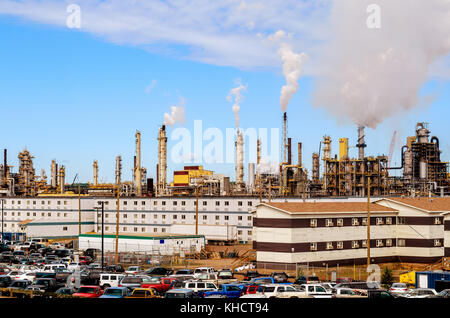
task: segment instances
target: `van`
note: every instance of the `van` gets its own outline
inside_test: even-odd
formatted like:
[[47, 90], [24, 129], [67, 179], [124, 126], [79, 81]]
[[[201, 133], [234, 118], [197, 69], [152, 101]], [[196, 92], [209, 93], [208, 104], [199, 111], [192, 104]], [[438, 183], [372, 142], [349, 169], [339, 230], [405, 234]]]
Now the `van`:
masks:
[[216, 285], [214, 283], [210, 282], [190, 281], [188, 281], [183, 283], [183, 288], [192, 290], [196, 293], [198, 293], [200, 291], [209, 291], [216, 290], [218, 289]]
[[31, 243], [43, 244], [48, 243], [48, 239], [44, 238], [32, 238], [31, 241]]
[[126, 276], [122, 274], [108, 273], [103, 273], [101, 274], [100, 275], [100, 282], [99, 284], [102, 289], [104, 289], [110, 287], [117, 287], [119, 286], [119, 282]]
[[214, 274], [215, 272], [214, 268], [210, 267], [199, 267], [194, 270], [194, 276], [197, 277], [198, 277], [203, 274]]

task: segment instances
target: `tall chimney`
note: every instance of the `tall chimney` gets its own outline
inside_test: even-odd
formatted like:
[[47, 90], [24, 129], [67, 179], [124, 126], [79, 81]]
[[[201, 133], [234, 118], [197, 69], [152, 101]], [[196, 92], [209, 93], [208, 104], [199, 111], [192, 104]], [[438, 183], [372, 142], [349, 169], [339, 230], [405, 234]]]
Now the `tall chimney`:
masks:
[[288, 113], [284, 112], [283, 117], [283, 162], [287, 162], [287, 114]]
[[61, 166], [59, 170], [59, 191], [62, 195], [65, 191], [65, 167], [63, 166]]
[[261, 164], [260, 163], [261, 157], [261, 141], [258, 137], [257, 142], [257, 165]]
[[121, 175], [122, 167], [121, 160], [121, 156], [117, 156], [116, 158], [115, 175], [115, 183], [116, 185], [120, 185], [121, 181]]
[[364, 126], [359, 126], [358, 129], [358, 143], [356, 146], [358, 149], [359, 155], [359, 159], [362, 160], [365, 158], [364, 148], [368, 145], [365, 144], [365, 139]]
[[98, 184], [98, 164], [97, 160], [94, 160], [93, 165], [93, 180], [94, 186], [97, 186]]
[[158, 159], [157, 182], [157, 194], [162, 195], [166, 194], [167, 166], [167, 140], [165, 128], [163, 124], [159, 130], [158, 139], [159, 148], [158, 149]]
[[237, 139], [235, 144], [236, 148], [236, 184], [238, 188], [239, 191], [243, 190], [244, 182], [244, 169], [243, 165], [244, 157], [244, 149], [243, 151], [244, 144], [242, 132], [243, 131], [239, 130], [237, 132]]
[[4, 183], [8, 182], [7, 181], [6, 178], [7, 180], [7, 169], [8, 171], [7, 164], [7, 149], [4, 149], [4, 158], [3, 173]]
[[301, 166], [302, 166], [302, 144], [300, 141], [298, 144], [298, 165]]
[[141, 135], [140, 131], [136, 131], [136, 170], [135, 181], [137, 192], [137, 196], [142, 196], [142, 185], [141, 164]]
[[51, 165], [51, 186], [52, 188], [56, 188], [58, 183], [57, 177], [58, 173], [58, 168], [56, 163], [55, 160], [52, 160]]
[[291, 138], [288, 138], [288, 165], [291, 165], [292, 164], [292, 160], [291, 145]]

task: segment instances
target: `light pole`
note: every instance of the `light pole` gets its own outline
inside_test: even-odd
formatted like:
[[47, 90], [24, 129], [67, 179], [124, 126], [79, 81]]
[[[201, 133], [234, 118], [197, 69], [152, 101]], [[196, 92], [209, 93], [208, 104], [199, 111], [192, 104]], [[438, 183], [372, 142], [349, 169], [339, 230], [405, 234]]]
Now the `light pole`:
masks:
[[[101, 226], [101, 265], [102, 271], [103, 273], [104, 265], [104, 205], [105, 201], [100, 201], [97, 203], [101, 204], [102, 217]], [[96, 207], [97, 210], [101, 208], [100, 207]]]
[[1, 221], [2, 219], [1, 224], [1, 241], [3, 244], [4, 238], [3, 240], [4, 236], [4, 199], [1, 199], [1, 218], [2, 216]]

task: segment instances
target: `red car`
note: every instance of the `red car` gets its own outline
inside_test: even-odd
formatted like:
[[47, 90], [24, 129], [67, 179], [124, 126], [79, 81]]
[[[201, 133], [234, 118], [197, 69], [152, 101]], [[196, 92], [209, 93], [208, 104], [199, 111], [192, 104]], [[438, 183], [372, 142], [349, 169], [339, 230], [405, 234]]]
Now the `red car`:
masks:
[[77, 290], [78, 291], [71, 296], [86, 298], [96, 298], [100, 297], [103, 293], [100, 287], [101, 286], [82, 286]]
[[171, 285], [173, 281], [177, 281], [177, 279], [176, 278], [172, 278], [166, 277], [167, 278], [156, 277], [152, 277], [150, 281], [150, 282], [143, 283], [141, 284], [141, 288], [152, 288], [158, 292], [159, 293], [163, 293], [169, 290]]
[[256, 294], [256, 290], [257, 292], [258, 285], [248, 285], [250, 286], [246, 286], [244, 290], [244, 294]]

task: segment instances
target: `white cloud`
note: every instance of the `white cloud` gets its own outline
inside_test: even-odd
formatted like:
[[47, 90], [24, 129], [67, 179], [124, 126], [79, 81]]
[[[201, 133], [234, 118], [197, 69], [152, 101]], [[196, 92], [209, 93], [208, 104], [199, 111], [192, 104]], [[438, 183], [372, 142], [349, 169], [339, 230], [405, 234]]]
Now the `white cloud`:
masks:
[[157, 80], [153, 79], [151, 83], [146, 87], [145, 92], [146, 94], [147, 92], [147, 94], [151, 92], [151, 91], [155, 86], [157, 82]]

